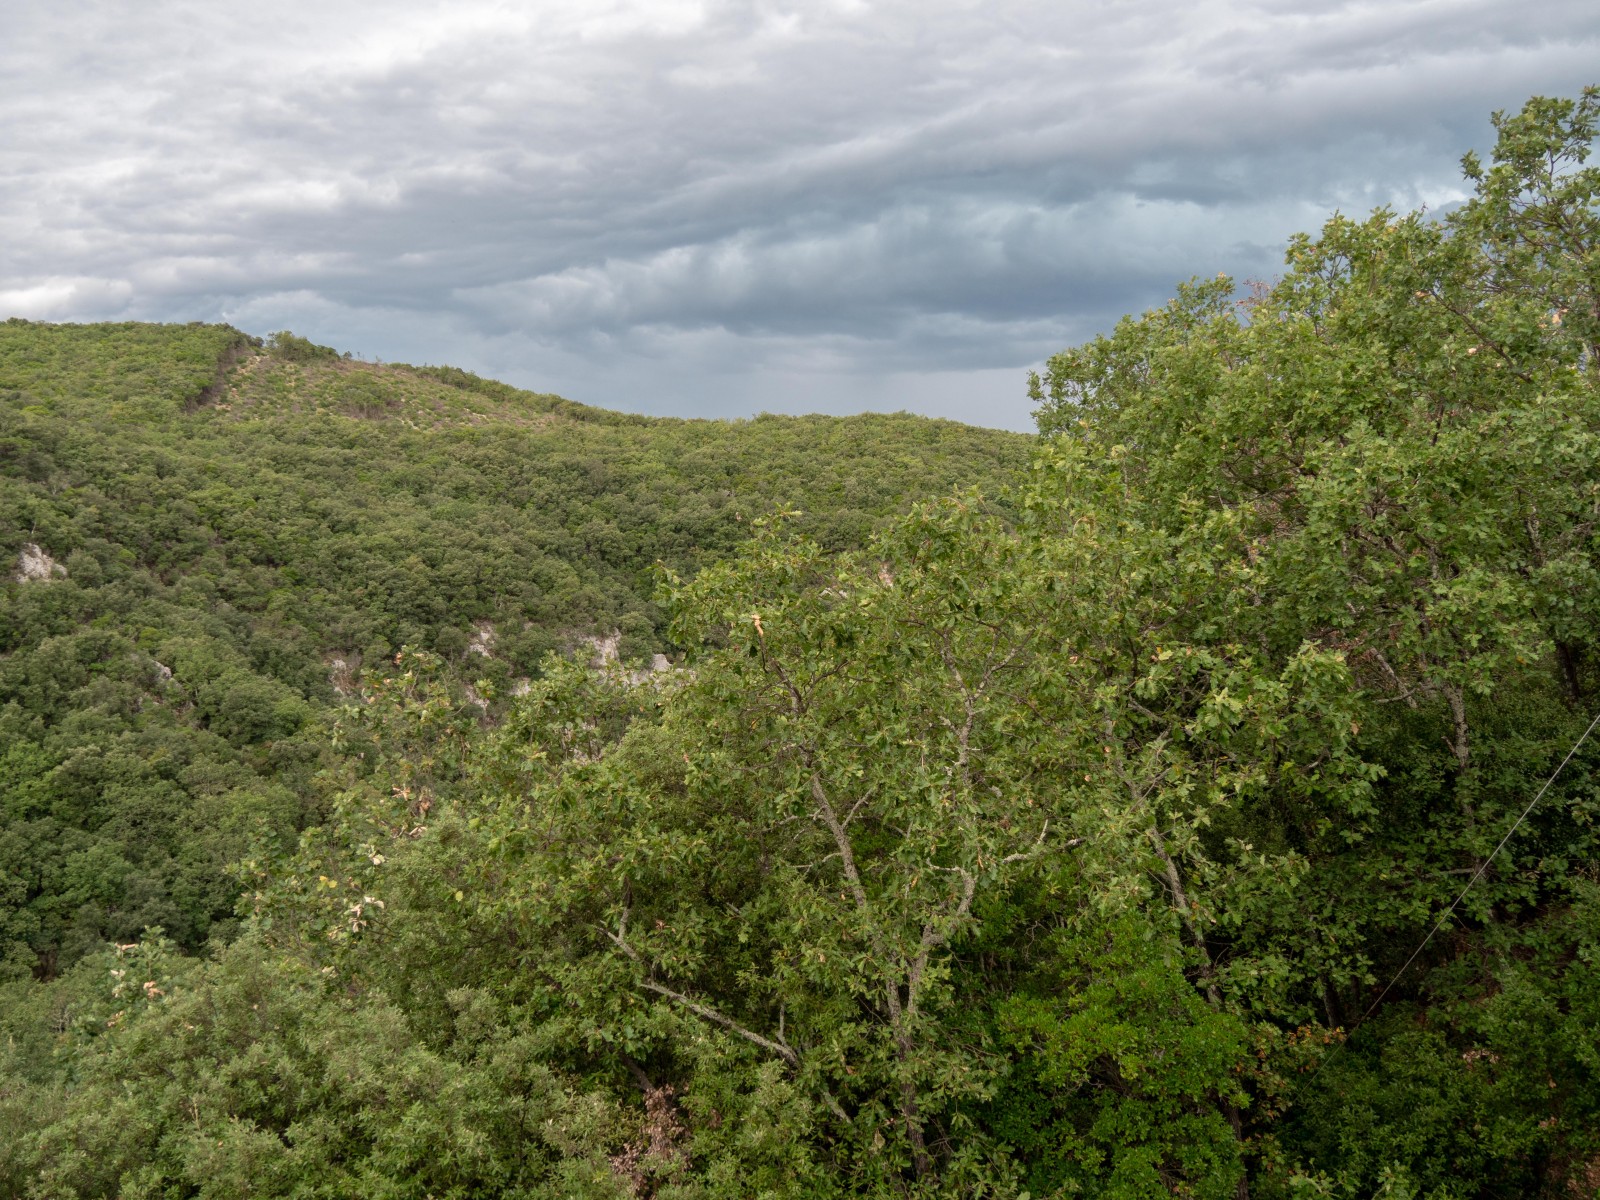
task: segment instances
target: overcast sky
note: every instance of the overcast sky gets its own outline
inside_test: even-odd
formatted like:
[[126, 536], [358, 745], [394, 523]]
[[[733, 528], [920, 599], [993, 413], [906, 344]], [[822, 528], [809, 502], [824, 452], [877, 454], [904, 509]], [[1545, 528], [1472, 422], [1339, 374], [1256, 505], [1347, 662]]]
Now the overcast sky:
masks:
[[1491, 144], [1489, 111], [1600, 81], [1600, 5], [1594, 0], [1288, 0], [985, 1], [474, 0], [242, 4], [229, 0], [5, 0], [0, 36], [0, 314], [54, 320], [224, 320], [256, 334], [286, 328], [367, 358], [450, 364], [608, 408], [699, 416], [899, 408], [1028, 429], [1027, 367], [1167, 297], [1175, 281], [1197, 274], [1271, 278], [1289, 233], [1316, 228], [1330, 211], [1446, 205], [1460, 198], [1459, 155]]

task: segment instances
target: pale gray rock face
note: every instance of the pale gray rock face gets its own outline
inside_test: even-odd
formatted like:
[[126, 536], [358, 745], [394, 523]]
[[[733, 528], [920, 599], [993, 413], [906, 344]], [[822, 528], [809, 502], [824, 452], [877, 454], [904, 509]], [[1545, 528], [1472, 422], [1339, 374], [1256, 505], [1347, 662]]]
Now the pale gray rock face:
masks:
[[590, 663], [597, 668], [605, 668], [618, 662], [620, 648], [622, 637], [620, 630], [615, 630], [607, 637], [590, 636], [582, 640], [592, 648], [594, 655]]
[[486, 658], [491, 657], [496, 637], [495, 630], [492, 624], [488, 622], [481, 622], [475, 626], [475, 635], [466, 648], [469, 653], [479, 655]]
[[629, 683], [636, 686], [650, 682], [654, 676], [660, 675], [673, 669], [670, 661], [666, 655], [658, 652], [652, 655], [648, 668], [640, 670], [626, 672], [626, 677]]
[[66, 569], [35, 543], [24, 543], [18, 559], [18, 568], [14, 577], [18, 583], [45, 582], [66, 576]]
[[329, 676], [330, 683], [337, 695], [344, 696], [352, 694], [356, 689], [356, 665], [339, 656], [328, 660]]

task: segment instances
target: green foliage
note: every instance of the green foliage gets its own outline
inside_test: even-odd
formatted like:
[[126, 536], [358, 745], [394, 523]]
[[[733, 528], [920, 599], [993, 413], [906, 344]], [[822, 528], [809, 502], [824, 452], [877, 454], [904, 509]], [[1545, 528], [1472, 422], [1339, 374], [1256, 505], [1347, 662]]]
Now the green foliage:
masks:
[[[14, 965], [0, 1005], [0, 1185], [21, 1196], [162, 1195], [1151, 1198], [1584, 1196], [1600, 1187], [1600, 930], [1594, 745], [1516, 822], [1592, 717], [1600, 671], [1596, 184], [1588, 155], [1600, 92], [1500, 116], [1493, 165], [1465, 162], [1478, 195], [1443, 221], [1381, 212], [1294, 241], [1283, 279], [1238, 303], [1227, 279], [1188, 285], [1171, 304], [1053, 360], [1035, 386], [1044, 438], [1001, 506], [967, 489], [976, 434], [896, 419], [703, 425], [610, 415], [439, 368], [379, 368], [318, 354], [283, 334], [154, 434], [122, 413], [67, 426], [42, 403], [7, 407], [5, 493], [67, 574], [39, 558], [0, 618], [0, 915]], [[231, 861], [243, 935], [195, 959], [220, 861]], [[939, 475], [945, 497], [888, 518], [892, 461]], [[125, 451], [116, 481], [91, 482], [91, 439]], [[735, 522], [750, 498], [820, 510]], [[157, 928], [96, 953], [95, 941], [135, 920]], [[41, 945], [78, 964], [39, 984]]]
[[[480, 677], [504, 694], [539, 674], [545, 654], [618, 631], [630, 663], [668, 649], [650, 593], [658, 559], [686, 572], [729, 552], [742, 535], [744, 515], [782, 501], [810, 505], [812, 528], [837, 544], [854, 539], [926, 489], [999, 476], [1023, 455], [1026, 439], [909, 417], [666, 423], [597, 412], [453, 372], [357, 364], [285, 331], [261, 346], [225, 326], [55, 326], [10, 322], [0, 327], [0, 749], [0, 974], [49, 976], [108, 940], [123, 942], [158, 924], [189, 951], [231, 931], [234, 888], [224, 868], [254, 848], [289, 841], [325, 804], [313, 776], [326, 765], [328, 716], [359, 671], [411, 643], [448, 654], [459, 685]], [[17, 578], [21, 557], [36, 550], [55, 563], [39, 578]]]
[[142, 945], [115, 959], [112, 1011], [82, 1054], [74, 1087], [32, 1131], [0, 1148], [0, 1178], [19, 1197], [200, 1195], [237, 1198], [292, 1194], [343, 1198], [493, 1195], [511, 1197], [615, 1197], [620, 1194], [607, 1163], [593, 1148], [620, 1122], [614, 1104], [576, 1089], [540, 1062], [539, 1046], [510, 1027], [507, 1014], [491, 997], [465, 988], [452, 992], [449, 1025], [433, 1032], [438, 1048], [426, 1045], [401, 1011], [374, 995], [353, 1002], [325, 980], [245, 939], [177, 987], [161, 970], [162, 947]]
[[[1235, 304], [1230, 280], [1191, 284], [1169, 305], [1053, 361], [1034, 391], [1058, 454], [1123, 460], [1138, 518], [1175, 536], [1203, 521], [1228, 530], [1219, 560], [1251, 601], [1222, 610], [1227, 635], [1279, 662], [1307, 643], [1341, 655], [1359, 688], [1349, 726], [1374, 770], [1372, 799], [1340, 821], [1274, 795], [1240, 833], [1299, 859], [1304, 879], [1286, 899], [1249, 888], [1221, 902], [1220, 933], [1238, 988], [1241, 963], [1272, 986], [1245, 1001], [1280, 1020], [1356, 1024], [1467, 879], [1474, 874], [1587, 722], [1595, 693], [1597, 481], [1593, 467], [1600, 412], [1591, 314], [1597, 311], [1595, 172], [1586, 166], [1600, 93], [1573, 102], [1534, 100], [1517, 117], [1501, 117], [1493, 168], [1467, 161], [1479, 195], [1443, 221], [1380, 212], [1364, 222], [1336, 216], [1317, 237], [1294, 241], [1283, 280]], [[1594, 979], [1565, 914], [1594, 863], [1592, 753], [1575, 762], [1466, 898], [1458, 930], [1436, 945], [1347, 1051], [1298, 1092], [1302, 1111], [1277, 1129], [1272, 1154], [1305, 1155], [1305, 1181], [1365, 1195], [1382, 1186], [1432, 1196], [1528, 1194], [1582, 1180], [1593, 1150], [1564, 1114], [1593, 1103], [1595, 1078], [1584, 1068], [1564, 1085], [1532, 1062], [1547, 1038], [1526, 1039], [1507, 1088], [1487, 1087], [1486, 1055], [1507, 1062], [1482, 1014], [1513, 1012], [1511, 977], [1588, 992]], [[1197, 595], [1191, 620], [1205, 622], [1213, 601]], [[1549, 975], [1512, 966], [1533, 957]]]
[[285, 362], [302, 363], [339, 359], [339, 353], [331, 347], [323, 346], [285, 330], [270, 334], [265, 343], [265, 349], [272, 356]]
[[[653, 1099], [681, 1097], [654, 1169], [717, 1195], [721, 1180], [769, 1179], [775, 1194], [1005, 1194], [1075, 1185], [1105, 1196], [1147, 1196], [1175, 1183], [1206, 1196], [1234, 1194], [1249, 1026], [1225, 1004], [1184, 886], [1219, 868], [1200, 835], [1251, 786], [1228, 760], [1246, 754], [1281, 771], [1316, 760], [1331, 782], [1296, 784], [1297, 794], [1337, 806], [1366, 786], [1359, 764], [1326, 754], [1326, 726], [1348, 721], [1327, 691], [1340, 680], [1298, 658], [1280, 679], [1260, 678], [1241, 654], [1147, 653], [1149, 635], [1173, 614], [1170, 599], [1108, 626], [1102, 600], [1124, 564], [1051, 522], [1015, 532], [964, 500], [919, 512], [852, 557], [766, 530], [737, 560], [672, 585], [673, 637], [692, 648], [692, 673], [642, 681], [556, 666], [487, 734], [443, 685], [439, 661], [408, 657], [396, 679], [371, 679], [345, 739], [362, 754], [333, 822], [262, 883], [256, 905], [270, 937], [362, 988], [404, 997], [425, 1027], [444, 1019], [447, 979], [513, 1001], [554, 1062]], [[1228, 865], [1262, 883], [1282, 862], [1240, 853]], [[780, 1118], [780, 1132], [752, 1141], [724, 1134]], [[1278, 745], [1267, 754], [1258, 720]]]

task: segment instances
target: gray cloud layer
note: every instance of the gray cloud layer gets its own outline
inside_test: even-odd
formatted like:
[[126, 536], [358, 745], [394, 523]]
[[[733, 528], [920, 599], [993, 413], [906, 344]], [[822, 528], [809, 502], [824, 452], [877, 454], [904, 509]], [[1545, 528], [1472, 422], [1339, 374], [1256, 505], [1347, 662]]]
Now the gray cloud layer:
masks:
[[1188, 274], [1272, 275], [1289, 233], [1317, 226], [1330, 209], [1447, 204], [1459, 198], [1458, 155], [1488, 141], [1488, 111], [1592, 83], [1600, 40], [1593, 0], [1378, 0], [1368, 3], [1207, 0], [1112, 3], [621, 0], [353, 4], [12, 0], [0, 55], [0, 314], [55, 319], [224, 319], [256, 332], [283, 327], [374, 357], [451, 363], [605, 406], [700, 415], [898, 407], [1026, 428], [1025, 366], [1162, 298]]

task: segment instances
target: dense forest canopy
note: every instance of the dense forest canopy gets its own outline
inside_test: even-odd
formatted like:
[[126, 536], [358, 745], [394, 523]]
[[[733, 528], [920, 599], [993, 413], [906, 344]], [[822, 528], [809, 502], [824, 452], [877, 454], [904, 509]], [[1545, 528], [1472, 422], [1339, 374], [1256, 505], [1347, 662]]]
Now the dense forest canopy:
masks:
[[[0, 1191], [20, 1196], [633, 1197], [1575, 1197], [1600, 1195], [1600, 747], [1583, 740], [1600, 696], [1600, 171], [1590, 165], [1600, 93], [1497, 115], [1493, 158], [1464, 160], [1474, 197], [1453, 212], [1340, 216], [1289, 246], [1283, 277], [1243, 296], [1229, 278], [1187, 284], [1170, 303], [1053, 359], [1035, 383], [1037, 442], [908, 418], [654, 423], [519, 392], [450, 370], [362, 365], [287, 334], [260, 345], [227, 328], [5, 326], [0, 332], [0, 508], [20, 566], [0, 612], [0, 952], [12, 975], [0, 1014]], [[594, 642], [616, 630], [621, 661], [595, 665]]]
[[787, 506], [826, 545], [854, 545], [911, 499], [974, 483], [992, 487], [1026, 460], [1026, 438], [911, 417], [763, 418], [743, 423], [645, 420], [522, 392], [454, 370], [356, 363], [287, 333], [260, 345], [226, 326], [51, 326], [12, 321], [0, 327], [0, 726], [0, 974], [51, 976], [83, 954], [158, 925], [184, 949], [199, 951], [217, 923], [229, 934], [238, 885], [225, 871], [256, 840], [283, 842], [320, 815], [313, 777], [327, 755], [326, 716], [367, 666], [386, 664], [406, 644], [444, 656], [463, 679], [505, 694], [539, 676], [544, 655], [613, 636], [622, 659], [634, 664], [668, 648], [652, 596], [658, 564], [686, 571], [729, 554], [761, 513]]

